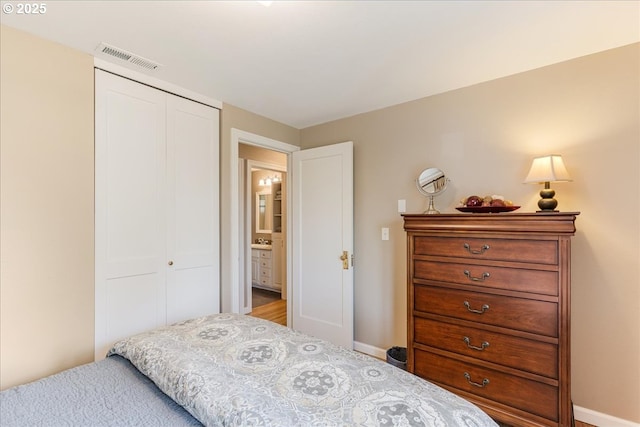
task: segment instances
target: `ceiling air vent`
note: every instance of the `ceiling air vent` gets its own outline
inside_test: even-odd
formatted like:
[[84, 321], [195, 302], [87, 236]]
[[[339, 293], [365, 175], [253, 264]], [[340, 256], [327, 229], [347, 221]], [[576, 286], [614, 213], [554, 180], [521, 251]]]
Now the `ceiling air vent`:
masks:
[[162, 65], [153, 61], [127, 51], [101, 42], [96, 51], [101, 53], [115, 57], [119, 59], [130, 63], [139, 67], [144, 68], [150, 70], [157, 70]]

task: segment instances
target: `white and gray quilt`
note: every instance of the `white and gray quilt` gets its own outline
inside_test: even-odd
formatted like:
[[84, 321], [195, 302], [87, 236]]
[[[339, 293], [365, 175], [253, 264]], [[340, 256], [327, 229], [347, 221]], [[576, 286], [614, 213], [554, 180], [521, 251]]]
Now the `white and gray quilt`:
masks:
[[131, 337], [117, 343], [109, 353], [124, 356], [163, 391], [204, 424], [210, 426], [411, 426], [497, 426], [486, 414], [466, 400], [400, 369], [373, 358], [294, 331], [274, 323], [243, 315], [221, 314], [191, 320]]
[[123, 357], [114, 356], [99, 361], [79, 366], [39, 380], [0, 391], [0, 427], [187, 427], [202, 426], [202, 424], [155, 386], [153, 382], [142, 374]]

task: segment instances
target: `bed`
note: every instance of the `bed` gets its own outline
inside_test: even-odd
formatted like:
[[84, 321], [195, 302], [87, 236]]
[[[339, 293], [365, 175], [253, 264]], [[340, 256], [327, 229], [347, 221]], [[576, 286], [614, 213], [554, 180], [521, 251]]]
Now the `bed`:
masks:
[[484, 412], [464, 399], [398, 368], [363, 354], [342, 348], [265, 320], [243, 315], [219, 314], [190, 320], [130, 337], [115, 344], [105, 360], [74, 368], [38, 381], [0, 392], [0, 425], [5, 426], [45, 425], [140, 426], [313, 426], [390, 425], [492, 427], [496, 425]]

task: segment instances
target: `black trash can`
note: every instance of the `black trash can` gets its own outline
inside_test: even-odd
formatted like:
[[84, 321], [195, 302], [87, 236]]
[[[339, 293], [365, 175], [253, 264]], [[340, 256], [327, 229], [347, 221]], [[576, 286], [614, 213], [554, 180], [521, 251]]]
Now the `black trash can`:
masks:
[[387, 350], [386, 354], [386, 358], [387, 362], [397, 367], [406, 371], [407, 369], [407, 348], [395, 346]]

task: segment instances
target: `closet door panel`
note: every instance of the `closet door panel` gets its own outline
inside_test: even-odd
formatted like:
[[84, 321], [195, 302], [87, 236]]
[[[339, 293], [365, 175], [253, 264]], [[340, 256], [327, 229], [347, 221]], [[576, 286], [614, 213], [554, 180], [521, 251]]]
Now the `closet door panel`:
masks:
[[164, 213], [166, 164], [165, 141], [165, 93], [101, 71], [96, 71], [96, 196], [96, 358], [102, 358], [113, 342], [134, 333], [165, 323], [164, 307], [165, 303], [165, 247], [164, 234], [166, 218]]
[[106, 192], [107, 201], [107, 245], [108, 279], [131, 275], [157, 273], [163, 244], [160, 233], [164, 226], [161, 206], [163, 202], [164, 156], [159, 140], [163, 138], [159, 132], [164, 125], [164, 116], [156, 103], [118, 93], [111, 93], [108, 99], [109, 125], [107, 139]]
[[168, 323], [219, 312], [219, 179], [218, 175], [219, 153], [219, 110], [168, 94], [167, 101], [167, 202], [168, 226], [167, 257], [171, 262], [167, 274], [167, 319]]
[[[108, 315], [107, 329], [109, 333], [109, 347], [117, 340], [128, 337], [134, 333], [145, 331], [161, 325], [158, 320], [160, 318], [164, 319], [162, 308], [158, 306], [158, 300], [164, 299], [164, 290], [158, 286], [157, 279], [154, 275], [124, 277], [110, 281], [106, 302]], [[109, 348], [105, 348], [102, 357], [106, 355]]]

